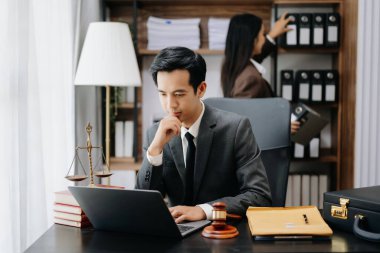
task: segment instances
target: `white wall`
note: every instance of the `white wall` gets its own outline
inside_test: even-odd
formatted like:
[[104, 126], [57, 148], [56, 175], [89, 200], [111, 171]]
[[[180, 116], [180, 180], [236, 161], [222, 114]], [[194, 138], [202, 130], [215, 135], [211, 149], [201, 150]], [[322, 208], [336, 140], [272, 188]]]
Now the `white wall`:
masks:
[[357, 63], [356, 104], [356, 118], [355, 141], [355, 174], [354, 187], [360, 187], [376, 185], [380, 185], [380, 135], [378, 132], [380, 128], [380, 91], [379, 87], [380, 83], [380, 67], [379, 63], [380, 53], [379, 47], [380, 19], [379, 15], [380, 9], [380, 1], [372, 0], [359, 0], [358, 33]]

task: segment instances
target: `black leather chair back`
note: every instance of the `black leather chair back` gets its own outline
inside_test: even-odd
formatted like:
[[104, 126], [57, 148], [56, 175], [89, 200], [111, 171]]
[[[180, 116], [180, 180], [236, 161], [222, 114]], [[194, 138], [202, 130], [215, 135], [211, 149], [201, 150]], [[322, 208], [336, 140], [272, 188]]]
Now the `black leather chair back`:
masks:
[[231, 98], [207, 98], [204, 102], [209, 105], [227, 111], [234, 112], [249, 118], [254, 134], [261, 152], [261, 157], [266, 170], [272, 196], [272, 206], [284, 206], [285, 202], [289, 169], [290, 161], [290, 115], [291, 111], [290, 104], [287, 100], [280, 98], [241, 99]]

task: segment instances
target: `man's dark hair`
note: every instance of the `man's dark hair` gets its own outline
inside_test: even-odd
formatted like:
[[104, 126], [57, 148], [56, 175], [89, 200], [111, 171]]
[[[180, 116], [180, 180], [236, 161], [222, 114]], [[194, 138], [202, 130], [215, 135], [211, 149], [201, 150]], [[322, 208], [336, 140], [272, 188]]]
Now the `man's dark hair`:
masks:
[[200, 55], [187, 48], [183, 47], [169, 47], [160, 51], [153, 61], [150, 68], [151, 73], [154, 81], [157, 86], [157, 73], [160, 71], [170, 72], [176, 70], [186, 70], [190, 73], [190, 78], [189, 82], [193, 87], [195, 94], [198, 87], [205, 79], [206, 73], [206, 64], [204, 58]]

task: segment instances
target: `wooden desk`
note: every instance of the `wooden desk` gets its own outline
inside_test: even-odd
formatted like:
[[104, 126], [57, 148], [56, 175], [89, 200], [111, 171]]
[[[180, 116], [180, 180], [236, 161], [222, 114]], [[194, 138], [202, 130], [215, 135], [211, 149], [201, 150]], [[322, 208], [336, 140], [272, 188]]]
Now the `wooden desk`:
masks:
[[252, 240], [246, 220], [233, 224], [238, 227], [240, 234], [237, 238], [224, 240], [215, 240], [203, 238], [199, 232], [191, 235], [182, 240], [174, 240], [162, 237], [156, 237], [132, 235], [121, 233], [101, 231], [96, 231], [93, 229], [82, 229], [59, 225], [54, 225], [33, 244], [26, 251], [27, 253], [62, 252], [62, 253], [93, 252], [198, 252], [294, 252], [379, 252], [380, 246], [379, 244], [364, 241], [357, 238], [353, 235], [345, 232], [335, 231], [331, 241], [256, 241]]

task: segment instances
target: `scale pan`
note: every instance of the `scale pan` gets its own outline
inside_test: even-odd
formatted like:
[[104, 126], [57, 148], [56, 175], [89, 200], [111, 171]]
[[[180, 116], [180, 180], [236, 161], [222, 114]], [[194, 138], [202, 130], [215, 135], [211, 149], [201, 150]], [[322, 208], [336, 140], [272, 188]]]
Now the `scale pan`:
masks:
[[76, 175], [72, 176], [66, 176], [65, 178], [71, 181], [81, 181], [87, 178], [87, 176], [83, 175]]
[[94, 174], [96, 175], [95, 176], [102, 178], [103, 177], [108, 177], [112, 175], [114, 173], [106, 172], [98, 172]]

